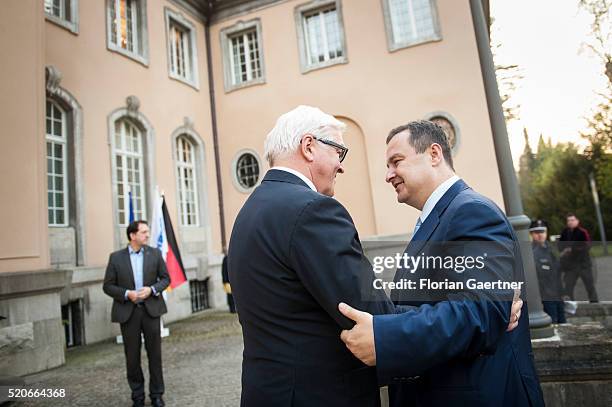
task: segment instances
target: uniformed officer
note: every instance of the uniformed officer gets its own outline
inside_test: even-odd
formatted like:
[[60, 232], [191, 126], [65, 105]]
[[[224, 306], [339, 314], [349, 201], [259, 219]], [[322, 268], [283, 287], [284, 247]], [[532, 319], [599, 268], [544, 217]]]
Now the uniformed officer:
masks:
[[557, 259], [551, 250], [551, 246], [547, 241], [547, 223], [540, 219], [532, 221], [529, 230], [532, 240], [532, 246], [540, 290], [544, 311], [550, 315], [553, 323], [566, 323], [564, 308], [564, 302], [562, 301], [563, 291], [559, 269], [559, 264]]

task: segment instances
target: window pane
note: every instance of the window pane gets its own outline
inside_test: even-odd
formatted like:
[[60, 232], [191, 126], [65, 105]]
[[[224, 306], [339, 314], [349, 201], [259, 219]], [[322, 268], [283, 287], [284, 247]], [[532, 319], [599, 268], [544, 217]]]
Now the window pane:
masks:
[[340, 30], [338, 17], [336, 9], [327, 10], [324, 14], [325, 26], [325, 30], [327, 37], [327, 41], [329, 53], [329, 59], [333, 59], [342, 56], [342, 49], [340, 37]]
[[433, 13], [430, 0], [388, 0], [394, 42], [399, 43], [406, 43], [417, 42], [423, 39], [431, 38], [435, 34], [435, 30], [433, 18]]
[[62, 159], [63, 157], [63, 145], [58, 143], [54, 145], [54, 157], [58, 159]]

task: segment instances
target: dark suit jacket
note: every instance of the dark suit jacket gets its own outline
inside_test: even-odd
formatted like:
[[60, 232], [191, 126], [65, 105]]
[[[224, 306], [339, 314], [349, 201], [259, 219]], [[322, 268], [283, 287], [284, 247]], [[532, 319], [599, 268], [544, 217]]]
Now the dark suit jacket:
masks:
[[[125, 298], [125, 289], [134, 290], [135, 285], [128, 247], [110, 254], [103, 285], [103, 289], [106, 294], [113, 298], [111, 317], [112, 322], [124, 323], [129, 320], [135, 305], [130, 300]], [[144, 253], [143, 264], [143, 285], [153, 287], [158, 295], [151, 294], [144, 302], [147, 313], [152, 317], [158, 317], [167, 312], [166, 304], [161, 294], [168, 286], [170, 282], [168, 273], [160, 250], [149, 246], [143, 246]]]
[[384, 293], [372, 291], [373, 271], [363, 252], [353, 221], [343, 206], [336, 200], [313, 191], [299, 178], [285, 171], [271, 170], [247, 200], [236, 219], [230, 241], [228, 259], [229, 275], [243, 332], [244, 344], [241, 406], [352, 406], [378, 406], [380, 402], [375, 369], [367, 367], [349, 352], [339, 337], [342, 328], [352, 328], [353, 323], [340, 314], [337, 308], [341, 301], [374, 314], [393, 312], [393, 305]]
[[[527, 304], [523, 306], [519, 326], [509, 334], [505, 332], [509, 321], [511, 301], [500, 300], [479, 291], [447, 294], [448, 301], [435, 301], [431, 303], [412, 302], [401, 295], [392, 294], [391, 298], [401, 304], [420, 305], [418, 309], [403, 314], [374, 317], [374, 327], [378, 374], [382, 383], [390, 383], [389, 393], [391, 406], [543, 406], [544, 402], [534, 365], [530, 337]], [[463, 181], [459, 180], [444, 194], [405, 250], [410, 255], [457, 255], [456, 249], [464, 255], [481, 255], [479, 247], [487, 247], [488, 257], [485, 262], [486, 267], [480, 272], [479, 281], [525, 281], [520, 250], [511, 226], [504, 214], [493, 202], [469, 188]], [[435, 271], [423, 270], [419, 277], [440, 278]], [[414, 278], [403, 270], [398, 270], [395, 279]], [[460, 246], [450, 242], [462, 242]], [[521, 297], [526, 298], [524, 289]]]

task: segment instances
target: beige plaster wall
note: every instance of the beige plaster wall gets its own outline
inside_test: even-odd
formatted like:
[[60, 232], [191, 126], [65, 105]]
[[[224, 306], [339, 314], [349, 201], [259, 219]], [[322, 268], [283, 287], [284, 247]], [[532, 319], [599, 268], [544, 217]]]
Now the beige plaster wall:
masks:
[[46, 171], [44, 136], [44, 62], [43, 32], [44, 26], [43, 3], [39, 1], [5, 0], [2, 4], [2, 13], [0, 17], [0, 53], [3, 57], [0, 66], [0, 119], [2, 126], [0, 141], [0, 151], [4, 152], [0, 161], [0, 223], [2, 230], [0, 237], [0, 271], [21, 271], [45, 268], [48, 264], [46, 205], [40, 204], [46, 200]]
[[[188, 115], [193, 121], [195, 130], [200, 136], [205, 146], [206, 182], [208, 222], [211, 226], [213, 251], [220, 252], [219, 221], [215, 175], [204, 35], [204, 26], [197, 18], [181, 10], [176, 4], [161, 0], [147, 0], [149, 66], [145, 66], [125, 56], [107, 49], [105, 1], [79, 1], [80, 31], [78, 36], [48, 21], [45, 26], [46, 47], [45, 64], [56, 66], [62, 72], [63, 78], [60, 85], [74, 95], [83, 108], [83, 153], [85, 189], [87, 265], [105, 264], [109, 253], [115, 248], [114, 233], [115, 215], [113, 211], [109, 136], [107, 118], [111, 112], [126, 105], [126, 96], [135, 95], [140, 99], [140, 111], [151, 123], [154, 129], [154, 171], [156, 182], [165, 193], [167, 203], [178, 239], [179, 218], [177, 208], [176, 176], [172, 152], [171, 133], [183, 124], [183, 118]], [[164, 7], [180, 12], [196, 26], [196, 37], [200, 88], [197, 90], [179, 81], [169, 78], [168, 70]], [[148, 218], [152, 215], [148, 201]]]
[[[387, 48], [381, 0], [342, 0], [342, 9], [349, 64], [342, 64], [302, 74], [300, 69], [294, 9], [307, 1], [290, 0], [214, 24], [211, 29], [212, 48], [219, 120], [220, 148], [228, 235], [237, 213], [248, 195], [237, 191], [231, 180], [231, 161], [241, 148], [254, 148], [263, 158], [263, 140], [279, 115], [300, 104], [314, 105], [331, 114], [351, 120], [363, 131], [367, 161], [361, 163], [369, 175], [374, 216], [374, 234], [382, 235], [412, 232], [418, 211], [397, 203], [393, 189], [385, 183], [385, 138], [390, 129], [434, 111], [446, 111], [458, 120], [461, 135], [460, 144], [456, 152], [455, 165], [458, 174], [477, 190], [503, 205], [502, 197], [468, 0], [437, 0], [442, 36], [442, 41], [424, 44], [390, 53]], [[261, 18], [266, 75], [266, 83], [225, 93], [223, 86], [223, 68], [219, 32], [241, 20], [246, 21]], [[361, 171], [348, 172], [337, 179], [351, 187], [338, 187], [342, 192], [339, 197], [351, 213], [363, 212]], [[361, 237], [369, 235], [369, 227], [357, 222]], [[359, 158], [349, 152], [347, 167], [354, 165], [350, 160]]]

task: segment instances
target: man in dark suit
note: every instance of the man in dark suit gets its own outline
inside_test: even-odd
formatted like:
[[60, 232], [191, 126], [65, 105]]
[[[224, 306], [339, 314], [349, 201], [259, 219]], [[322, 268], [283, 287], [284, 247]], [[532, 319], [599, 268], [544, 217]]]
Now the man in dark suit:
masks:
[[168, 311], [161, 293], [168, 287], [170, 281], [162, 255], [158, 249], [148, 246], [149, 230], [147, 221], [139, 220], [131, 223], [127, 228], [128, 246], [111, 254], [107, 266], [103, 287], [104, 292], [113, 298], [111, 321], [120, 323], [126, 359], [128, 383], [131, 389], [134, 406], [144, 406], [145, 395], [144, 390], [144, 378], [141, 366], [141, 333], [143, 334], [149, 362], [150, 384], [149, 388], [152, 406], [157, 407], [164, 406], [163, 398], [164, 386], [162, 369], [160, 316]]
[[231, 285], [229, 279], [229, 275], [227, 263], [227, 256], [224, 256], [222, 263], [222, 281], [226, 295], [230, 313], [236, 313], [235, 303], [233, 297], [231, 289]]
[[[508, 323], [518, 321], [519, 313], [511, 314], [512, 290], [506, 287], [488, 290], [469, 289], [467, 274], [442, 270], [439, 265], [428, 269], [421, 268], [415, 273], [399, 268], [394, 281], [421, 279], [437, 282], [448, 280], [465, 284], [463, 289], [426, 290], [419, 295], [405, 290], [394, 290], [391, 297], [396, 304], [419, 306], [409, 312], [395, 315], [371, 315], [341, 303], [339, 307], [343, 314], [357, 322], [354, 328], [343, 332], [342, 338], [353, 353], [368, 365], [376, 365], [380, 384], [389, 383], [390, 405], [395, 406], [543, 406], [543, 399], [534, 365], [530, 339], [528, 318], [519, 319], [517, 329], [506, 334]], [[387, 140], [387, 180], [395, 189], [399, 201], [422, 211], [405, 254], [411, 257], [441, 256], [453, 258], [484, 255], [484, 268], [469, 276], [482, 283], [502, 282], [507, 283], [524, 281], [521, 256], [516, 237], [508, 220], [499, 208], [487, 198], [477, 193], [455, 175], [448, 140], [440, 127], [430, 122], [419, 121], [392, 130]]]
[[347, 152], [342, 140], [343, 123], [315, 108], [301, 106], [279, 118], [266, 140], [265, 151], [271, 167], [260, 185], [250, 196], [236, 218], [231, 237], [228, 256], [229, 276], [243, 333], [244, 343], [241, 406], [335, 406], [378, 406], [380, 402], [375, 369], [368, 367], [354, 357], [339, 339], [341, 328], [351, 328], [352, 322], [341, 315], [336, 304], [341, 301], [353, 302], [374, 314], [393, 312], [393, 305], [383, 293], [371, 291], [373, 275], [372, 268], [363, 254], [358, 235], [350, 216], [343, 206], [332, 198], [336, 175], [343, 172], [342, 162]]

